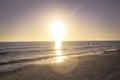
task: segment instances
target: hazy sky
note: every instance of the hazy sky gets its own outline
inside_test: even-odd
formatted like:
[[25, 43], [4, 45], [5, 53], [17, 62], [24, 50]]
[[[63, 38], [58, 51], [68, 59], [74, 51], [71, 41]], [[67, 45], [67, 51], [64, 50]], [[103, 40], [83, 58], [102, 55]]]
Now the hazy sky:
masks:
[[66, 36], [64, 39], [65, 40], [120, 40], [120, 0], [0, 0], [0, 41], [46, 41], [53, 40], [50, 34], [50, 27], [52, 23], [56, 20], [63, 22], [65, 25], [67, 35]]

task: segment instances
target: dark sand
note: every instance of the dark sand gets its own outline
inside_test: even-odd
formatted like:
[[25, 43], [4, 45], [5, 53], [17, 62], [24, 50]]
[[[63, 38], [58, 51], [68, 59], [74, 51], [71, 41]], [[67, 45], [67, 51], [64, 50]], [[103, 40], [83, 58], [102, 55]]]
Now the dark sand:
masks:
[[90, 55], [75, 57], [70, 57], [69, 59], [64, 62], [59, 63], [45, 64], [44, 65], [40, 64], [36, 64], [20, 69], [16, 71], [11, 72], [0, 75], [0, 80], [120, 80], [120, 50], [116, 50], [118, 51], [113, 51], [105, 52], [102, 54]]

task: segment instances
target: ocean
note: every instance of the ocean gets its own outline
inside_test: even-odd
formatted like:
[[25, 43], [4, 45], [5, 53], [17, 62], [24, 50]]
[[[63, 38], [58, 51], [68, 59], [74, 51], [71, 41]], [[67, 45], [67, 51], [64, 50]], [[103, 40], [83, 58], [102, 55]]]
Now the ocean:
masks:
[[[37, 60], [38, 61], [42, 63], [46, 63], [40, 61], [60, 56], [68, 56], [81, 55], [85, 54], [88, 55], [92, 53], [93, 54], [102, 54], [104, 50], [105, 51], [110, 50], [120, 49], [120, 41], [63, 41], [65, 42], [61, 42], [60, 49], [56, 49], [55, 46], [56, 46], [55, 42], [0, 42], [0, 74], [6, 72], [13, 71], [20, 68], [33, 64], [35, 64]], [[57, 54], [55, 53], [59, 53]], [[49, 60], [48, 62], [50, 62]], [[59, 54], [60, 53], [60, 55]]]

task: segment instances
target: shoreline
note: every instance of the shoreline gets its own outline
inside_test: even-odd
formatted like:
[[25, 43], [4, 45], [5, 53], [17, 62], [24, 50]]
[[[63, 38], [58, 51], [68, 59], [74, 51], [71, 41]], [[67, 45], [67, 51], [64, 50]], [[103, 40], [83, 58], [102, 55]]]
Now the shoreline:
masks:
[[[115, 78], [115, 80], [119, 80], [120, 78], [120, 67], [119, 69], [120, 63], [120, 49], [119, 49], [115, 51], [106, 51], [102, 54], [98, 55], [94, 55], [80, 56], [74, 58], [70, 57], [71, 58], [62, 63], [57, 63], [41, 65], [42, 64], [36, 64], [28, 66], [25, 67], [18, 70], [17, 70], [0, 75], [0, 80], [32, 80], [46, 80], [50, 79], [54, 80], [56, 79], [69, 80], [67, 79], [71, 80], [75, 79], [76, 80], [82, 79], [89, 80], [107, 80], [105, 79], [113, 80], [111, 79]], [[68, 67], [68, 71], [67, 69]]]

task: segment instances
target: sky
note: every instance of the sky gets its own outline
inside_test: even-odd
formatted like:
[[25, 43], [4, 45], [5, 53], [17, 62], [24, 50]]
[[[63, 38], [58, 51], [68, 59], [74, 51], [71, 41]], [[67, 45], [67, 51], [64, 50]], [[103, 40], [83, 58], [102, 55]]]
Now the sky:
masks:
[[55, 21], [60, 21], [63, 23], [64, 23], [66, 31], [66, 35], [64, 38], [65, 41], [92, 40], [120, 40], [120, 0], [0, 0], [0, 41], [52, 41], [53, 39], [51, 36], [50, 32], [51, 24]]

